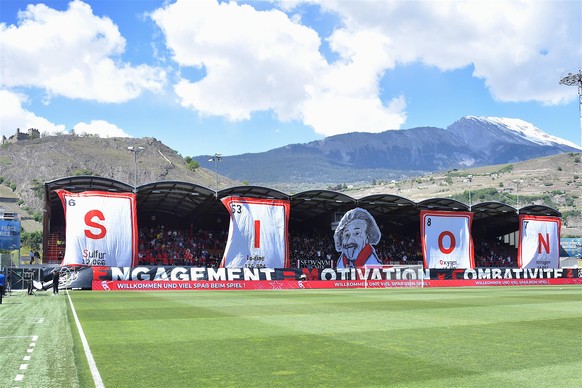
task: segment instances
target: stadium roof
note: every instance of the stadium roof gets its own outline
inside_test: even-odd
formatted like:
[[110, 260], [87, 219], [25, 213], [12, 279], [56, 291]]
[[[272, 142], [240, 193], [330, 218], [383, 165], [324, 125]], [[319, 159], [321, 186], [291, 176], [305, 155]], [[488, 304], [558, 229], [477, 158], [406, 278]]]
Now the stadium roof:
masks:
[[507, 234], [516, 231], [518, 227], [517, 209], [504, 203], [496, 202], [483, 202], [485, 203], [474, 204], [471, 208], [474, 214], [473, 217], [473, 231], [475, 235], [497, 236]]
[[77, 193], [85, 191], [97, 191], [120, 192], [130, 192], [133, 190], [133, 186], [108, 178], [93, 176], [72, 176], [54, 180], [49, 182], [45, 182], [45, 198], [52, 204], [56, 201], [60, 206], [60, 199], [54, 190], [63, 189], [72, 192]]
[[294, 194], [291, 198], [291, 216], [296, 219], [311, 219], [322, 215], [323, 214], [336, 212], [345, 209], [352, 209], [356, 203], [355, 199], [345, 194], [328, 190], [310, 190]]
[[415, 202], [397, 195], [385, 194], [375, 194], [358, 199], [358, 206], [369, 211], [371, 215], [375, 218], [378, 224], [382, 226], [384, 230], [390, 233], [407, 233], [413, 230], [418, 230], [420, 210]]
[[[183, 219], [198, 218], [208, 215], [228, 216], [219, 199], [230, 196], [291, 200], [291, 220], [309, 222], [313, 220], [321, 220], [322, 216], [346, 211], [358, 206], [367, 210], [375, 217], [381, 218], [383, 223], [390, 224], [394, 227], [405, 226], [413, 226], [417, 222], [421, 210], [462, 211], [474, 211], [474, 223], [477, 228], [499, 235], [517, 230], [518, 224], [517, 214], [562, 216], [557, 210], [541, 205], [529, 205], [518, 210], [510, 205], [497, 202], [487, 202], [475, 204], [471, 207], [459, 201], [448, 198], [431, 198], [416, 203], [406, 198], [389, 194], [376, 194], [356, 199], [343, 193], [327, 190], [311, 190], [289, 195], [275, 189], [257, 186], [239, 186], [223, 189], [217, 193], [206, 187], [186, 182], [172, 181], [160, 181], [142, 185], [136, 188], [138, 213], [166, 213]], [[44, 183], [48, 207], [62, 209], [62, 205], [55, 190], [64, 189], [75, 193], [86, 191], [134, 192], [133, 186], [108, 178], [92, 176], [72, 176]]]
[[561, 213], [553, 208], [543, 205], [529, 205], [521, 208], [520, 207], [519, 214], [533, 215], [536, 216], [550, 216], [561, 217]]
[[449, 198], [430, 198], [417, 203], [417, 206], [422, 210], [432, 210], [455, 211], [469, 211], [469, 206], [459, 201]]
[[174, 181], [160, 181], [139, 186], [137, 190], [137, 200], [138, 212], [160, 212], [169, 213], [182, 218], [186, 218], [196, 215], [204, 214], [207, 209], [213, 206], [215, 199], [215, 192], [205, 187], [190, 183]]
[[483, 202], [472, 206], [471, 209], [475, 214], [473, 219], [484, 219], [497, 216], [509, 214], [514, 216], [517, 212], [517, 209], [509, 205], [499, 202]]
[[387, 215], [395, 213], [403, 214], [404, 213], [413, 216], [418, 214], [416, 203], [408, 199], [396, 195], [382, 194], [376, 194], [360, 198], [357, 202], [359, 206], [366, 209], [373, 215]]
[[228, 188], [218, 191], [218, 198], [222, 198], [230, 196], [237, 196], [257, 198], [276, 199], [289, 199], [289, 195], [277, 190], [265, 187], [245, 185], [243, 186], [239, 186]]

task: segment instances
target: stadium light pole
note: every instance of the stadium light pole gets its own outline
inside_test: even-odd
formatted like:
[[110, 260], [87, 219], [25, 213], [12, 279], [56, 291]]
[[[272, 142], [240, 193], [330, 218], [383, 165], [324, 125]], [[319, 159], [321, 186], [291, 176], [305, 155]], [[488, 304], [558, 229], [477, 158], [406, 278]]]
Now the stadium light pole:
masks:
[[469, 210], [471, 209], [472, 205], [472, 197], [471, 186], [473, 175], [469, 175], [468, 174], [467, 179], [464, 180], [464, 182], [467, 182], [469, 186]]
[[222, 162], [222, 156], [220, 153], [216, 153], [211, 157], [207, 160], [210, 162], [214, 162], [215, 170], [215, 196], [217, 199], [218, 195], [218, 162]]
[[519, 210], [520, 203], [519, 202], [519, 195], [520, 183], [522, 183], [524, 182], [523, 179], [518, 179], [520, 180], [514, 180], [514, 183], [515, 181], [517, 187], [516, 196], [516, 206], [518, 209]]
[[570, 86], [576, 85], [578, 87], [579, 105], [580, 125], [581, 147], [582, 145], [582, 70], [579, 70], [577, 74], [568, 73], [568, 75], [562, 78], [559, 83], [563, 85]]
[[130, 146], [126, 148], [133, 153], [134, 157], [134, 193], [137, 193], [137, 154], [142, 151], [146, 149], [145, 148], [141, 146], [137, 147]]

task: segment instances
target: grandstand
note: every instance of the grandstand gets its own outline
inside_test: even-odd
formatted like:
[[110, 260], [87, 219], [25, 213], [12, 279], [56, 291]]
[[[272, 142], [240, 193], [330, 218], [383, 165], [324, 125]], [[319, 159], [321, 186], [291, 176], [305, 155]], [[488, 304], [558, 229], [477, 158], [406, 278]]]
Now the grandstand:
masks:
[[[319, 259], [329, 263], [337, 254], [333, 248], [333, 230], [344, 213], [356, 207], [366, 209], [376, 220], [381, 230], [383, 238], [377, 249], [385, 264], [417, 264], [423, 261], [419, 241], [420, 214], [423, 209], [456, 212], [473, 212], [474, 216], [472, 229], [475, 242], [478, 266], [515, 266], [516, 244], [515, 236], [519, 228], [518, 216], [524, 214], [560, 217], [561, 213], [549, 207], [533, 205], [517, 209], [506, 204], [495, 202], [479, 203], [471, 206], [449, 198], [432, 198], [417, 202], [392, 194], [376, 194], [357, 199], [342, 193], [329, 190], [311, 190], [290, 195], [268, 187], [250, 186], [238, 186], [224, 189], [217, 192], [205, 187], [187, 182], [167, 181], [149, 183], [136, 187], [108, 178], [92, 176], [73, 176], [45, 183], [45, 205], [43, 253], [45, 263], [59, 264], [66, 245], [64, 232], [65, 220], [62, 203], [55, 191], [61, 189], [74, 193], [97, 191], [121, 193], [136, 192], [138, 227], [140, 231], [140, 262], [144, 264], [216, 266], [222, 255], [229, 223], [229, 213], [219, 199], [231, 196], [254, 198], [289, 200], [291, 205], [289, 224], [291, 263], [300, 267], [299, 260]], [[179, 237], [169, 242], [151, 237], [159, 234], [163, 230]]]

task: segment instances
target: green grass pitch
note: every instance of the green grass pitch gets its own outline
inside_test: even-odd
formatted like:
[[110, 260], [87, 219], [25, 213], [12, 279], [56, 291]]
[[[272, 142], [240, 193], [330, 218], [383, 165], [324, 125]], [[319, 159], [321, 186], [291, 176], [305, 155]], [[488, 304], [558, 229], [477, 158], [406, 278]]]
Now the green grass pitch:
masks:
[[[105, 386], [109, 387], [290, 386], [503, 387], [582, 387], [582, 287], [578, 286], [530, 287], [254, 291], [71, 292], [71, 297]], [[8, 297], [0, 308], [0, 386], [34, 386], [85, 387], [93, 384], [65, 292], [56, 297], [42, 292], [33, 297], [21, 294]], [[38, 336], [25, 370], [19, 370], [29, 346], [28, 336]], [[13, 381], [17, 375], [23, 376], [20, 382]]]

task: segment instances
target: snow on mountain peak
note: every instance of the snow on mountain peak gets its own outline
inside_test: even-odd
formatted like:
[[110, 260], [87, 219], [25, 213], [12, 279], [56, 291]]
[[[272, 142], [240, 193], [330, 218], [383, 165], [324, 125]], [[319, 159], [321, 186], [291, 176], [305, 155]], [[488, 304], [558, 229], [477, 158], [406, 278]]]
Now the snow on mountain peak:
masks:
[[503, 129], [513, 132], [526, 139], [535, 143], [542, 145], [560, 144], [579, 149], [581, 149], [581, 147], [574, 143], [558, 137], [548, 134], [530, 123], [520, 119], [494, 117], [478, 116], [465, 116], [464, 119], [478, 121], [495, 125]]

